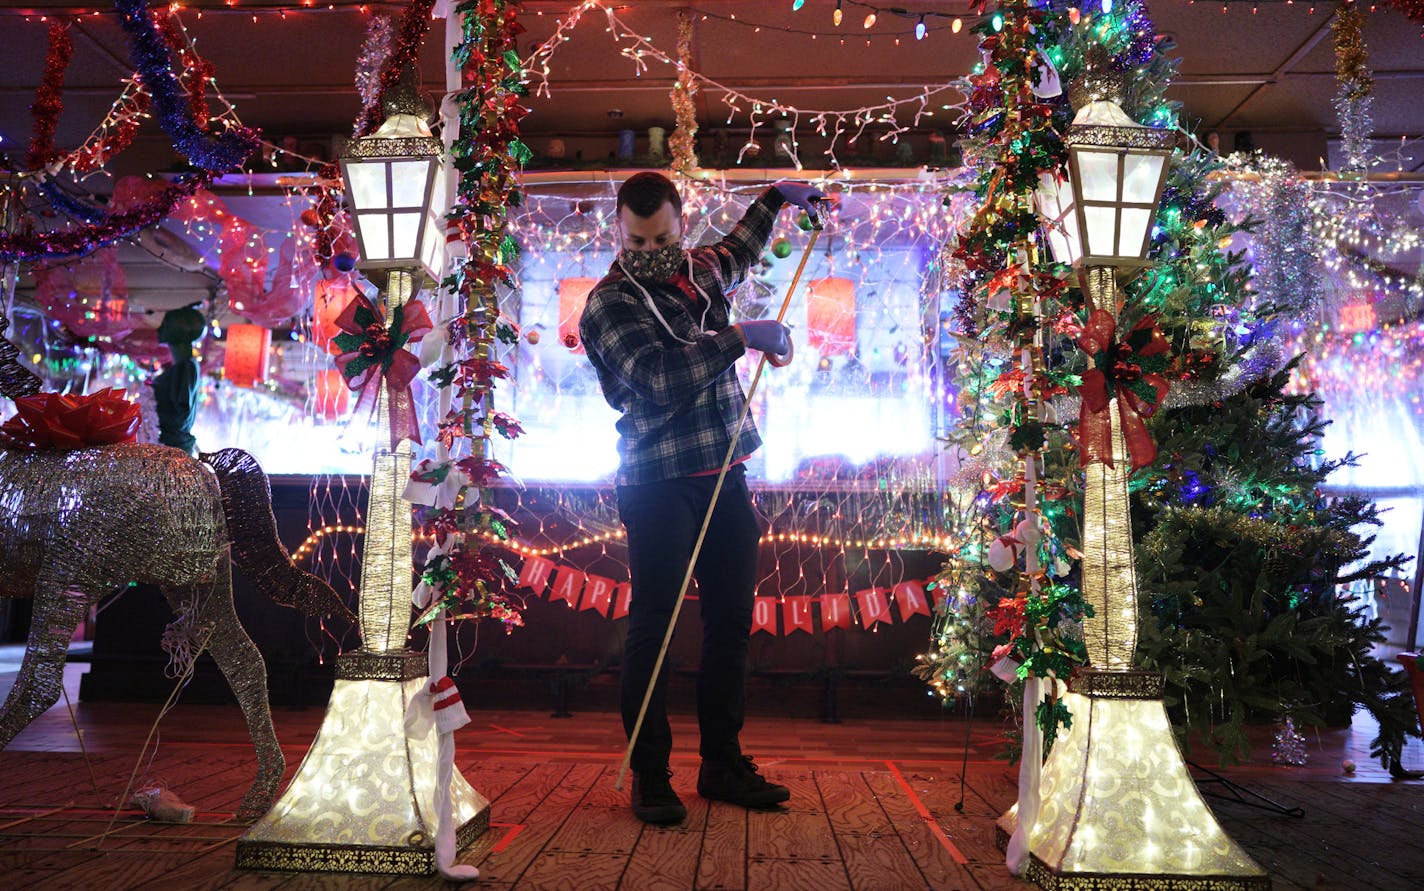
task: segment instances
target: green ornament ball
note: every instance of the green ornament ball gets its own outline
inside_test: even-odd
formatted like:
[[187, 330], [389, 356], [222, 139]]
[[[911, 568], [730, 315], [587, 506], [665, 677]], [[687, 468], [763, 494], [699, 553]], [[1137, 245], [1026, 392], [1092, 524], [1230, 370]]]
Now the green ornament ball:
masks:
[[797, 216], [796, 225], [803, 231], [810, 231], [812, 228], [812, 224], [809, 216], [804, 210]]
[[792, 249], [790, 242], [785, 237], [778, 237], [771, 243], [771, 251], [774, 256], [779, 259], [784, 259], [790, 256]]

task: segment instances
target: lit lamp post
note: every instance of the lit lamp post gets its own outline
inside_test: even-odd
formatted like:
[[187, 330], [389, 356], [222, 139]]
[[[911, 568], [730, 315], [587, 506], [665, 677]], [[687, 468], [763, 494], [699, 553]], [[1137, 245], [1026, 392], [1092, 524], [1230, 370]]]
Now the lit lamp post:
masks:
[[[412, 466], [409, 440], [390, 448], [391, 409], [387, 387], [380, 386], [376, 411], [379, 430], [366, 520], [358, 610], [362, 639], [360, 649], [337, 657], [335, 685], [319, 732], [284, 796], [237, 842], [238, 867], [275, 870], [427, 874], [435, 872], [437, 734], [426, 721], [426, 733], [411, 738], [405, 731], [406, 711], [428, 680], [426, 655], [404, 647], [411, 619], [412, 537], [409, 503], [400, 498]], [[372, 136], [354, 140], [340, 161], [362, 254], [361, 266], [369, 274], [384, 274], [385, 318], [407, 302], [426, 276], [438, 277], [444, 236], [440, 219], [445, 199], [440, 142], [430, 135], [419, 94], [405, 81], [383, 99], [387, 120]], [[455, 769], [450, 790], [458, 848], [466, 846], [489, 826], [489, 805]]]
[[[1127, 484], [1132, 468], [1112, 382], [1108, 381], [1107, 438], [1098, 448], [1111, 462], [1096, 459], [1086, 466], [1081, 588], [1095, 615], [1083, 624], [1090, 665], [1073, 673], [1064, 701], [1073, 716], [1072, 726], [1061, 730], [1042, 771], [1036, 814], [1024, 803], [1025, 876], [1045, 889], [1257, 889], [1271, 886], [1266, 873], [1222, 830], [1200, 796], [1176, 744], [1162, 700], [1163, 675], [1134, 669], [1138, 600]], [[1114, 100], [1115, 82], [1092, 76], [1072, 91], [1077, 114], [1067, 135], [1071, 189], [1045, 175], [1037, 199], [1048, 239], [1058, 261], [1072, 263], [1083, 276], [1089, 311], [1106, 311], [1115, 327], [1118, 314], [1117, 271], [1148, 266], [1149, 235], [1167, 173], [1174, 133], [1136, 124]], [[1000, 820], [1000, 827], [1012, 834], [1019, 818], [1016, 809]]]

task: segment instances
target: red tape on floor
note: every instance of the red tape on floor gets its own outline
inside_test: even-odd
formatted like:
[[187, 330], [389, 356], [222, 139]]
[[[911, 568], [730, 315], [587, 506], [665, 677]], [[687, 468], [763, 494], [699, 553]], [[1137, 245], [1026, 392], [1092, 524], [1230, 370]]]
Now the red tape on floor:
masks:
[[936, 819], [909, 785], [893, 761], [885, 761], [886, 765], [906, 794], [914, 807], [924, 821], [931, 832], [947, 850], [956, 863], [963, 865], [968, 864], [968, 859], [953, 843], [943, 831]]
[[501, 839], [491, 848], [491, 853], [500, 853], [508, 847], [519, 833], [525, 829], [527, 824], [513, 824], [494, 822], [490, 823], [491, 828], [498, 827], [502, 827], [507, 828], [507, 831]]

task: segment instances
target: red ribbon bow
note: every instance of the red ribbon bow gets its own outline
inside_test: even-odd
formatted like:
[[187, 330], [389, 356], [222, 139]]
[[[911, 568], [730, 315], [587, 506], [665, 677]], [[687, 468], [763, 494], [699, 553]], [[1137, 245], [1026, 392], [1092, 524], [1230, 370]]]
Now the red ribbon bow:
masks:
[[386, 387], [390, 409], [390, 445], [393, 451], [402, 439], [408, 438], [417, 444], [422, 442], [414, 407], [411, 385], [420, 370], [419, 360], [405, 348], [407, 344], [418, 342], [433, 328], [433, 323], [421, 301], [413, 301], [396, 308], [388, 327], [374, 305], [363, 295], [359, 295], [346, 306], [335, 323], [342, 332], [332, 341], [344, 351], [335, 357], [335, 362], [350, 389], [360, 391], [357, 412], [367, 405], [372, 412], [378, 405], [381, 386]]
[[1082, 399], [1079, 423], [1081, 467], [1098, 460], [1113, 468], [1110, 407], [1112, 398], [1117, 398], [1120, 421], [1133, 471], [1155, 462], [1158, 449], [1145, 423], [1162, 403], [1170, 384], [1159, 372], [1165, 370], [1170, 346], [1152, 316], [1139, 320], [1122, 341], [1114, 341], [1116, 322], [1111, 313], [1099, 308], [1091, 312], [1077, 342], [1089, 356], [1093, 367], [1084, 373], [1079, 389]]
[[134, 442], [141, 421], [139, 407], [123, 398], [125, 391], [106, 388], [87, 395], [65, 395], [53, 393], [42, 393], [19, 398], [15, 403], [17, 413], [0, 427], [0, 444], [18, 448], [71, 450], [123, 442]]

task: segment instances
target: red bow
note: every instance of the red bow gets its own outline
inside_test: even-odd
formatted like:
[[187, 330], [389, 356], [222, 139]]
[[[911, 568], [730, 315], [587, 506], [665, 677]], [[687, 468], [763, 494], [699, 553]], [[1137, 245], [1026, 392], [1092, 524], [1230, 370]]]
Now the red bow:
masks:
[[413, 301], [395, 308], [388, 327], [374, 305], [363, 295], [359, 295], [346, 306], [335, 323], [342, 332], [332, 340], [343, 352], [335, 357], [335, 362], [350, 389], [361, 391], [356, 410], [368, 405], [372, 412], [379, 403], [379, 392], [382, 386], [386, 387], [390, 408], [390, 444], [393, 451], [404, 437], [416, 443], [422, 442], [414, 409], [411, 385], [420, 370], [419, 360], [404, 347], [422, 339], [434, 326], [422, 302]]
[[70, 450], [116, 443], [135, 441], [141, 418], [138, 406], [124, 399], [125, 391], [106, 388], [87, 395], [64, 395], [52, 393], [42, 393], [19, 398], [15, 402], [17, 413], [0, 427], [0, 444], [17, 448]]
[[1168, 381], [1159, 373], [1166, 368], [1170, 346], [1152, 316], [1139, 320], [1122, 341], [1114, 341], [1116, 322], [1111, 313], [1099, 308], [1091, 312], [1077, 342], [1089, 356], [1092, 367], [1082, 375], [1079, 432], [1082, 467], [1098, 460], [1112, 468], [1110, 399], [1117, 398], [1121, 425], [1133, 471], [1155, 462], [1157, 447], [1144, 422], [1161, 404], [1169, 388]]

